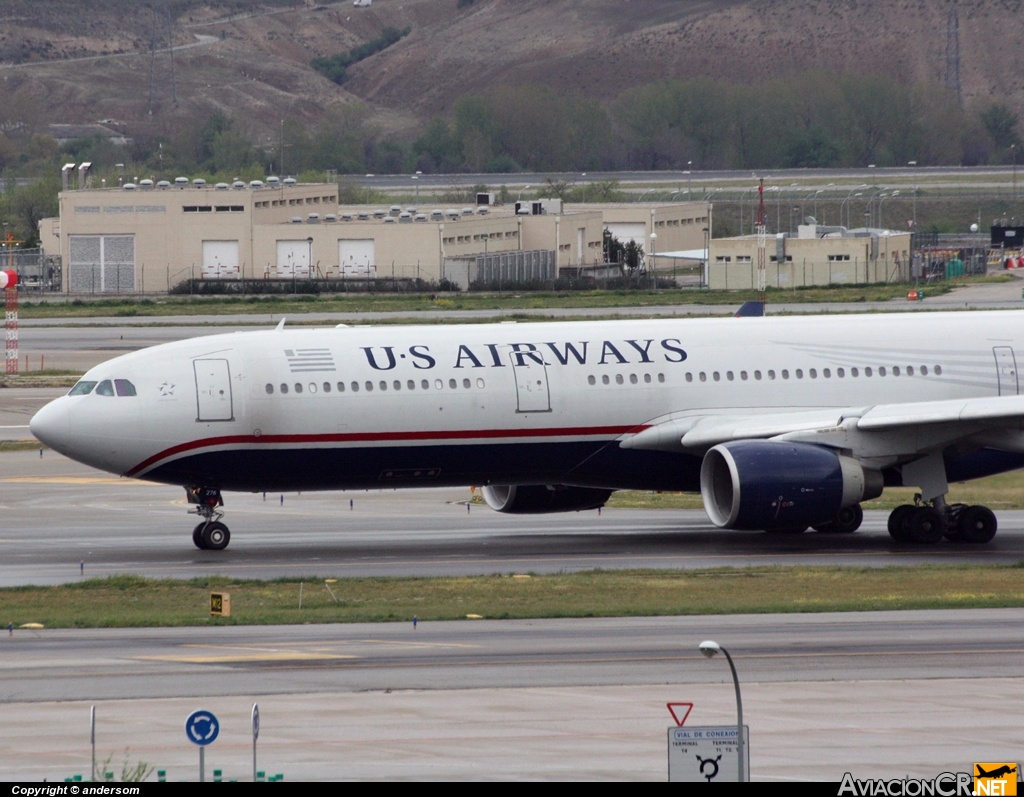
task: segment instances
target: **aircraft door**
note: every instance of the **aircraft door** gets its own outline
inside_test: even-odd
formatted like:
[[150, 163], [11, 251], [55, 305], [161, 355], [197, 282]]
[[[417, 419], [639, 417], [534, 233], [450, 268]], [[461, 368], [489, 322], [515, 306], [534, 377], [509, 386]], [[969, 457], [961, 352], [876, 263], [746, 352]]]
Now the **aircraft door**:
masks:
[[999, 346], [993, 348], [996, 364], [999, 395], [1015, 395], [1019, 393], [1019, 387], [1014, 350], [1008, 346]]
[[509, 354], [515, 376], [517, 395], [517, 412], [521, 413], [536, 412], [551, 412], [550, 394], [546, 367], [541, 355], [514, 351]]
[[220, 358], [212, 359], [197, 359], [193, 361], [197, 395], [197, 422], [222, 421], [234, 421], [231, 378], [228, 360]]

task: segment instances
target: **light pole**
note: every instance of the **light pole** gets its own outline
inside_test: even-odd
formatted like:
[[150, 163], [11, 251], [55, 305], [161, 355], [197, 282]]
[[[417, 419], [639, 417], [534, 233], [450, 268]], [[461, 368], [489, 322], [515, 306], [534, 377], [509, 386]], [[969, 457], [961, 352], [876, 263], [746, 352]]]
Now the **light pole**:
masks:
[[732, 659], [727, 650], [714, 641], [708, 640], [699, 644], [699, 649], [705, 657], [711, 658], [720, 652], [725, 655], [731, 670], [735, 688], [737, 707], [738, 757], [738, 782], [745, 782], [745, 748], [743, 730], [743, 722], [742, 703], [738, 676]]
[[688, 187], [687, 191], [688, 197], [688, 201], [692, 201], [692, 161], [688, 159], [687, 165]]
[[703, 261], [701, 271], [701, 287], [709, 286], [710, 279], [709, 256], [709, 243], [710, 227], [702, 228], [704, 242], [703, 251]]
[[1013, 175], [1013, 198], [1014, 204], [1016, 204], [1017, 198], [1017, 161], [1016, 152], [1017, 146], [1015, 143], [1010, 145], [1011, 154], [1013, 163], [1012, 165]]
[[884, 229], [884, 224], [882, 214], [882, 206], [885, 198], [890, 198], [895, 197], [899, 195], [899, 190], [894, 190], [891, 194], [887, 195], [882, 195], [879, 200], [879, 211], [878, 224], [879, 228]]
[[[860, 191], [868, 186], [865, 184], [862, 185], [854, 188], [849, 193], [845, 200], [841, 203], [839, 223], [842, 225], [843, 218], [842, 217], [843, 207], [846, 206], [852, 197], [861, 195]], [[849, 227], [851, 222], [848, 209], [847, 216], [847, 222], [846, 226]]]
[[652, 285], [656, 287], [655, 264], [657, 233], [653, 232], [650, 235], [650, 244], [651, 248], [649, 262], [649, 268], [651, 276]]
[[525, 184], [520, 190], [517, 198], [517, 202], [521, 200], [523, 192], [529, 189], [532, 186], [529, 184]]

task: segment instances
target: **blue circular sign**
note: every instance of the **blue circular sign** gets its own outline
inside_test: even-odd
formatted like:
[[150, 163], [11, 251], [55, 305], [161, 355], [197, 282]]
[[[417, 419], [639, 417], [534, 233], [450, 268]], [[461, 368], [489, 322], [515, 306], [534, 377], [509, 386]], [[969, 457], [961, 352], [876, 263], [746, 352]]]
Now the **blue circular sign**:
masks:
[[194, 744], [203, 747], [208, 745], [215, 741], [219, 733], [219, 721], [213, 713], [205, 710], [197, 710], [190, 715], [185, 722], [185, 730], [187, 738]]

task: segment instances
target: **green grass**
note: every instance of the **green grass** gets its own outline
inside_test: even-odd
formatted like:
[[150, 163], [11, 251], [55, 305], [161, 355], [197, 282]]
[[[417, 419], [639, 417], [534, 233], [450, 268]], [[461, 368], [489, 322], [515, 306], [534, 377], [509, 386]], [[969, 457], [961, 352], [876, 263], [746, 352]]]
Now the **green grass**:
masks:
[[[53, 587], [25, 587], [0, 590], [6, 619], [16, 624], [39, 623], [49, 628], [188, 626], [216, 624], [280, 624], [408, 621], [415, 615], [424, 621], [461, 619], [471, 615], [497, 619], [568, 617], [597, 617], [839, 611], [1024, 606], [1024, 563], [1013, 566], [928, 566], [888, 568], [790, 567], [726, 568], [694, 571], [652, 570], [596, 571], [555, 575], [506, 575], [459, 578], [345, 578], [329, 584], [313, 577], [302, 582], [300, 607], [300, 580], [255, 581], [215, 578], [180, 581], [121, 576]], [[233, 616], [213, 619], [209, 613], [210, 592], [229, 592]]]
[[[430, 311], [602, 308], [637, 307], [686, 304], [734, 306], [756, 297], [756, 291], [711, 291], [695, 289], [665, 289], [661, 290], [610, 290], [546, 292], [466, 293], [437, 295], [433, 300], [429, 294], [344, 294], [316, 296], [190, 297], [173, 296], [155, 299], [126, 298], [63, 302], [22, 302], [20, 312], [22, 318], [88, 318], [102, 315], [132, 317], [191, 315], [259, 314], [294, 315], [309, 312], [407, 312], [413, 314]], [[856, 303], [904, 298], [908, 289], [905, 284], [870, 285], [768, 290], [768, 301], [811, 303]], [[945, 293], [955, 287], [951, 282], [927, 287], [929, 296]], [[972, 278], [956, 284], [967, 284], [984, 278]]]

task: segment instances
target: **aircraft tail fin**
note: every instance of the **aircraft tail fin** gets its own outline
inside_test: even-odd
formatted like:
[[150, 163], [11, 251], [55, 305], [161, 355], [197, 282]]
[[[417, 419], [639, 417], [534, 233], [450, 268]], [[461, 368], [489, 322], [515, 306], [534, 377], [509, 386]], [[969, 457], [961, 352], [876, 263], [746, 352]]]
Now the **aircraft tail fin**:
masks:
[[763, 317], [765, 314], [765, 303], [758, 301], [746, 301], [737, 311], [734, 317]]

